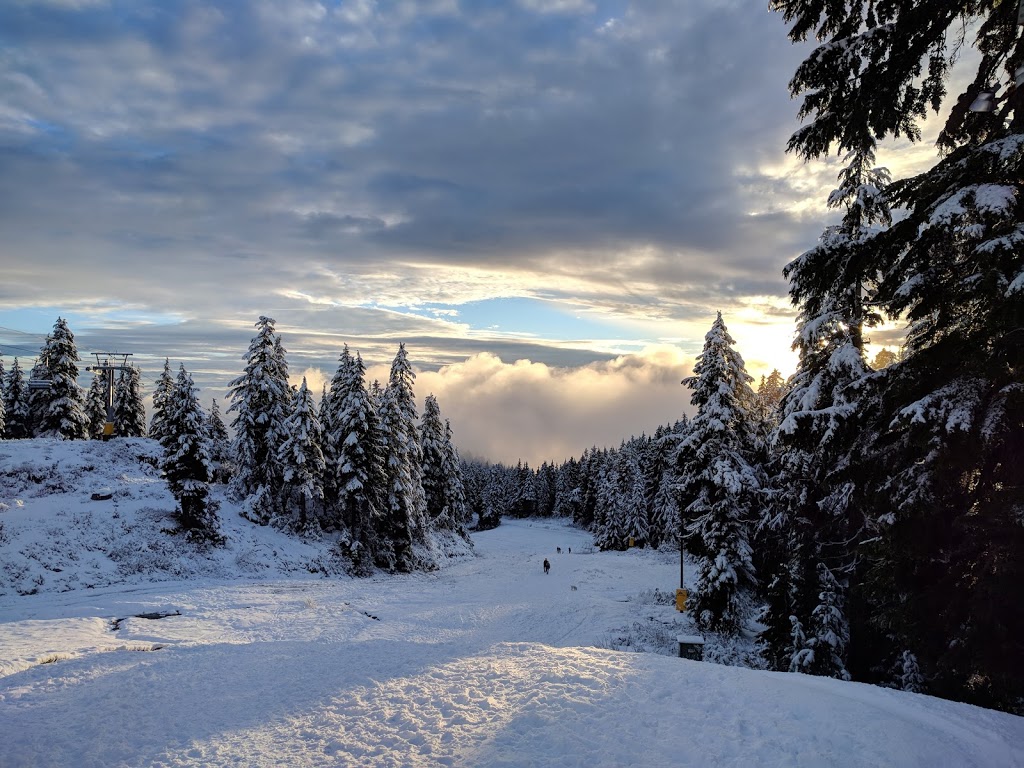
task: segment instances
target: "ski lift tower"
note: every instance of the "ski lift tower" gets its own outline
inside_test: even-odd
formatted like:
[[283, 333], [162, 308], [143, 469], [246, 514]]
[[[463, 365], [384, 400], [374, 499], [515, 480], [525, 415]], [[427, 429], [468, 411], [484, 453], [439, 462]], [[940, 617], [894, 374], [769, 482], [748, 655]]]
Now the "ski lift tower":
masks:
[[92, 352], [96, 359], [96, 365], [86, 367], [85, 370], [104, 374], [106, 385], [106, 419], [103, 429], [102, 436], [104, 440], [109, 439], [114, 434], [114, 402], [115, 384], [114, 375], [115, 371], [125, 371], [129, 369], [128, 359], [133, 353], [103, 352]]

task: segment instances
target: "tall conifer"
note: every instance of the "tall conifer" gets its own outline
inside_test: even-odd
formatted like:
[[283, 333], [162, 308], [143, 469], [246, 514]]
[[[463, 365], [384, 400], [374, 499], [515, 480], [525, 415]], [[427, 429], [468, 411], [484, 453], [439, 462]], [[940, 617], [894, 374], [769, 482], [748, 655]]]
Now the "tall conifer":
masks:
[[234, 413], [234, 453], [236, 472], [233, 482], [236, 492], [243, 498], [250, 497], [249, 514], [257, 523], [266, 524], [276, 512], [282, 484], [282, 470], [278, 457], [278, 451], [285, 438], [283, 426], [289, 413], [292, 398], [283, 346], [276, 332], [274, 319], [261, 316], [256, 324], [257, 334], [252, 340], [245, 357], [246, 365], [244, 373], [230, 383], [232, 404], [227, 410]]
[[[871, 278], [866, 299], [890, 318], [908, 323], [903, 360], [865, 378], [858, 402], [859, 426], [843, 439], [848, 468], [843, 479], [850, 508], [859, 508], [871, 529], [849, 543], [858, 563], [855, 624], [851, 629], [851, 672], [860, 679], [898, 679], [906, 658], [914, 658], [930, 692], [1013, 709], [1024, 686], [1024, 615], [1016, 588], [1024, 577], [1024, 531], [1020, 524], [1024, 490], [1015, 478], [1024, 462], [1024, 356], [1020, 325], [1024, 304], [1024, 90], [1012, 83], [1023, 61], [1016, 2], [824, 3], [809, 0], [772, 0], [792, 25], [790, 36], [801, 41], [812, 31], [821, 43], [796, 71], [790, 89], [803, 98], [802, 116], [810, 120], [790, 138], [789, 148], [809, 160], [837, 150], [865, 155], [878, 140], [901, 135], [916, 141], [925, 112], [943, 106], [951, 64], [962, 45], [975, 44], [974, 76], [955, 99], [938, 142], [946, 154], [931, 170], [888, 186], [888, 201], [906, 212], [900, 220], [853, 251], [849, 263]], [[823, 263], [807, 271], [816, 283], [830, 280]], [[810, 294], [798, 298], [809, 309]]]
[[307, 532], [319, 529], [319, 522], [314, 514], [323, 498], [324, 459], [321, 447], [322, 435], [315, 404], [304, 377], [300, 386], [294, 395], [290, 414], [284, 425], [285, 438], [279, 449], [277, 458], [282, 468], [284, 519], [297, 530]]
[[212, 468], [206, 444], [205, 420], [192, 379], [182, 364], [173, 389], [165, 403], [166, 429], [160, 441], [164, 451], [161, 469], [178, 504], [177, 516], [180, 528], [195, 540], [213, 543], [223, 543], [223, 537], [218, 533], [219, 521], [215, 509], [210, 503], [208, 486]]
[[134, 366], [130, 366], [122, 370], [117, 382], [114, 401], [114, 421], [116, 434], [123, 437], [141, 437], [146, 435], [145, 407], [142, 398], [139, 369]]
[[22, 439], [31, 437], [31, 414], [29, 398], [29, 390], [17, 357], [7, 375], [3, 392], [5, 406], [6, 428], [6, 438], [11, 439]]
[[694, 375], [683, 382], [691, 391], [691, 402], [698, 409], [680, 446], [679, 455], [681, 476], [680, 501], [686, 525], [687, 550], [697, 559], [697, 582], [692, 599], [692, 612], [701, 628], [730, 633], [738, 633], [748, 618], [750, 591], [756, 583], [751, 555], [750, 539], [756, 495], [761, 485], [758, 470], [749, 461], [754, 445], [754, 433], [748, 410], [753, 398], [749, 375], [719, 312], [705, 339], [705, 344], [694, 368]]
[[63, 318], [58, 318], [41, 357], [45, 366], [45, 377], [49, 382], [49, 388], [39, 392], [45, 393], [41, 399], [43, 404], [38, 429], [40, 435], [65, 439], [86, 439], [88, 435], [88, 422], [84, 409], [84, 395], [77, 383], [79, 357], [73, 334]]
[[148, 433], [151, 438], [160, 441], [165, 433], [165, 425], [166, 417], [165, 413], [167, 400], [173, 392], [175, 380], [170, 368], [169, 359], [165, 358], [165, 362], [162, 371], [155, 384], [152, 399], [153, 412], [150, 422]]

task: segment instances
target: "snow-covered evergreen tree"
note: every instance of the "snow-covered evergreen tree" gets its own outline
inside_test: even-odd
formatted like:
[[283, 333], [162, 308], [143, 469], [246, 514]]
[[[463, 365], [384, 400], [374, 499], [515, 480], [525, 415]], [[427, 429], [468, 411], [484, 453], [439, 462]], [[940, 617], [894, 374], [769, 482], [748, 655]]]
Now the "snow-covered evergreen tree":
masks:
[[140, 371], [136, 366], [129, 366], [122, 370], [115, 389], [114, 406], [114, 415], [115, 433], [122, 437], [141, 437], [146, 435], [146, 427], [145, 408], [141, 392]]
[[585, 529], [591, 530], [595, 520], [597, 507], [599, 475], [606, 461], [607, 453], [594, 446], [584, 451], [581, 455], [579, 466], [579, 485], [580, 503], [573, 520], [576, 525]]
[[89, 436], [93, 439], [99, 439], [103, 438], [103, 432], [107, 417], [106, 375], [102, 372], [96, 372], [93, 376], [85, 401], [85, 410], [89, 425]]
[[512, 504], [512, 495], [515, 489], [511, 487], [509, 475], [504, 466], [487, 464], [478, 466], [480, 474], [479, 491], [479, 502], [476, 508], [478, 517], [476, 529], [481, 531], [495, 528], [499, 526], [502, 518]]
[[7, 439], [22, 439], [31, 437], [32, 431], [29, 392], [18, 358], [15, 358], [11, 368], [7, 375], [3, 392], [5, 411], [5, 432]]
[[462, 473], [462, 463], [454, 443], [450, 422], [446, 419], [443, 449], [443, 459], [441, 469], [443, 494], [449, 510], [449, 516], [456, 532], [467, 538], [466, 528], [471, 516], [468, 506], [464, 481]]
[[233, 412], [235, 475], [232, 486], [240, 497], [251, 497], [247, 503], [247, 515], [260, 524], [267, 524], [277, 511], [282, 484], [282, 468], [279, 461], [279, 450], [285, 438], [284, 425], [290, 411], [292, 396], [283, 346], [276, 332], [274, 319], [261, 316], [255, 325], [258, 334], [252, 339], [245, 358], [246, 364], [244, 373], [230, 383], [232, 402], [227, 412]]
[[[892, 221], [885, 190], [890, 180], [887, 170], [875, 167], [872, 142], [849, 154], [848, 164], [839, 175], [840, 185], [830, 196], [828, 205], [845, 211], [841, 223], [827, 228], [817, 247], [801, 255], [786, 268], [792, 300], [800, 309], [795, 347], [800, 355], [798, 368], [781, 397], [778, 423], [771, 438], [775, 446], [774, 487], [760, 525], [758, 564], [772, 593], [766, 596], [769, 608], [759, 619], [767, 627], [761, 639], [767, 655], [785, 666], [791, 613], [799, 614], [804, 627], [811, 627], [821, 591], [816, 570], [819, 565], [837, 573], [850, 573], [855, 559], [850, 542], [855, 542], [864, 526], [861, 509], [851, 503], [856, 489], [849, 465], [849, 445], [859, 429], [864, 385], [870, 370], [865, 361], [863, 327], [878, 322], [878, 314], [865, 311], [864, 293], [876, 289], [877, 271], [865, 256], [874, 238]], [[848, 674], [843, 663], [830, 666], [840, 676]], [[819, 651], [816, 670], [826, 669]]]
[[[868, 276], [867, 299], [890, 318], [908, 322], [903, 360], [867, 377], [856, 408], [858, 422], [842, 454], [848, 465], [830, 486], [830, 497], [860, 511], [869, 526], [856, 557], [861, 620], [850, 631], [861, 664], [854, 675], [868, 680], [893, 667], [900, 650], [913, 646], [930, 691], [991, 706], [1017, 709], [1024, 684], [1024, 619], [1017, 588], [1024, 576], [1024, 490], [1017, 479], [1024, 457], [1024, 385], [1020, 319], [1024, 311], [1024, 109], [1014, 75], [1021, 64], [1020, 32], [1014, 3], [982, 2], [929, 8], [913, 3], [824, 4], [810, 0], [780, 0], [770, 3], [792, 23], [791, 38], [802, 41], [812, 29], [820, 43], [797, 70], [790, 89], [805, 96], [801, 115], [812, 119], [790, 139], [790, 149], [808, 159], [829, 155], [833, 149], [863, 156], [880, 140], [903, 135], [916, 141], [927, 108], [941, 108], [953, 60], [970, 34], [979, 55], [969, 62], [975, 73], [950, 109], [938, 141], [945, 155], [931, 170], [888, 186], [887, 197], [906, 214], [863, 246], [849, 249], [848, 274]], [[827, 263], [808, 268], [808, 285], [832, 282]]]
[[554, 514], [559, 517], [566, 517], [574, 519], [582, 505], [581, 472], [579, 462], [572, 458], [558, 467], [556, 481], [556, 498]]
[[336, 421], [340, 416], [350, 383], [353, 358], [347, 344], [345, 344], [329, 388], [325, 385], [321, 401], [320, 420], [323, 433], [323, 450], [325, 461], [324, 491], [328, 506], [339, 514], [333, 515], [329, 512], [323, 524], [327, 528], [343, 528], [345, 524], [340, 510], [344, 505], [339, 502], [340, 488], [337, 476], [342, 439], [337, 436]]
[[324, 459], [321, 447], [322, 438], [316, 405], [308, 389], [305, 376], [294, 395], [290, 415], [284, 425], [285, 439], [278, 451], [278, 460], [282, 469], [283, 494], [283, 520], [297, 531], [308, 532], [319, 529], [318, 521], [314, 513], [323, 496]]
[[233, 464], [231, 458], [230, 439], [229, 434], [221, 416], [218, 401], [214, 398], [207, 418], [206, 429], [208, 448], [213, 469], [212, 482], [224, 483], [228, 482], [233, 474]]
[[453, 444], [450, 424], [447, 420], [442, 424], [440, 410], [436, 398], [429, 394], [424, 402], [424, 408], [420, 429], [420, 440], [422, 456], [422, 473], [427, 519], [432, 529], [450, 531], [466, 536], [465, 525], [468, 516], [460, 460]]
[[165, 433], [166, 411], [166, 402], [173, 392], [175, 380], [170, 367], [169, 359], [165, 358], [163, 369], [154, 386], [152, 401], [153, 411], [148, 432], [150, 438], [161, 441]]
[[845, 666], [846, 648], [849, 641], [849, 628], [843, 598], [845, 591], [824, 563], [817, 563], [817, 583], [820, 590], [809, 624], [800, 639], [801, 645], [795, 648], [790, 667], [794, 671], [849, 680], [850, 676]]
[[30, 371], [28, 386], [29, 419], [31, 432], [31, 436], [39, 436], [49, 403], [51, 393], [41, 384], [49, 380], [49, 372], [47, 357], [52, 337], [48, 334], [37, 358]]
[[410, 571], [415, 563], [412, 547], [413, 542], [426, 542], [426, 504], [422, 482], [422, 461], [417, 429], [417, 416], [413, 390], [414, 373], [409, 363], [405, 347], [402, 343], [392, 365], [388, 385], [384, 392], [380, 412], [381, 431], [384, 439], [386, 484], [385, 503], [385, 529], [390, 551], [380, 550], [384, 556], [380, 566], [403, 571]]
[[780, 405], [786, 390], [785, 381], [778, 369], [773, 369], [768, 376], [762, 376], [761, 381], [755, 394], [754, 407], [751, 414], [759, 440], [766, 452], [772, 434], [777, 427], [780, 419]]
[[620, 488], [618, 465], [608, 451], [602, 451], [602, 460], [596, 463], [593, 483], [594, 503], [594, 513], [592, 525], [595, 545], [603, 550], [620, 550], [625, 548], [625, 535], [623, 521], [619, 506]]
[[327, 413], [330, 428], [324, 437], [327, 480], [324, 485], [333, 489], [329, 500], [332, 512], [331, 526], [344, 533], [343, 542], [355, 570], [359, 572], [367, 568], [377, 557], [378, 548], [390, 549], [378, 534], [378, 527], [383, 528], [385, 480], [382, 438], [378, 417], [365, 384], [365, 367], [359, 353], [352, 357], [346, 345], [339, 359], [339, 365], [331, 384]]
[[321, 445], [325, 463], [325, 471], [323, 481], [325, 509], [321, 523], [322, 527], [331, 527], [330, 515], [327, 508], [336, 497], [336, 490], [333, 485], [333, 478], [330, 469], [333, 463], [331, 455], [330, 436], [332, 431], [331, 420], [332, 405], [330, 392], [325, 381], [322, 388], [317, 414], [322, 436]]
[[179, 505], [177, 515], [179, 527], [193, 539], [218, 544], [224, 542], [218, 531], [219, 523], [215, 507], [210, 504], [208, 485], [212, 468], [206, 445], [206, 433], [205, 420], [192, 379], [182, 364], [173, 389], [165, 404], [165, 430], [160, 442], [165, 451], [161, 467], [170, 489]]
[[484, 490], [488, 468], [483, 462], [460, 459], [460, 465], [461, 475], [465, 494], [467, 519], [466, 523], [467, 529], [475, 529], [474, 517], [483, 512], [484, 508], [483, 504]]
[[[770, 667], [779, 671], [793, 671], [793, 662], [798, 651], [803, 649], [806, 638], [803, 632], [803, 624], [798, 617], [803, 611], [797, 609], [806, 602], [803, 592], [808, 581], [804, 572], [806, 568], [806, 557], [799, 541], [785, 538], [780, 530], [773, 530], [768, 537], [761, 528], [756, 539], [755, 551], [761, 555], [762, 569], [758, 574], [763, 581], [767, 581], [763, 588], [762, 607], [756, 620], [765, 627], [758, 635], [757, 642], [759, 651]], [[793, 627], [799, 627], [799, 644], [795, 644]], [[784, 533], [792, 533], [787, 527]]]
[[454, 523], [445, 493], [446, 489], [444, 474], [446, 460], [444, 427], [436, 398], [431, 394], [425, 398], [423, 412], [419, 430], [423, 489], [425, 498], [427, 519], [433, 527], [453, 529]]
[[536, 512], [536, 495], [535, 476], [528, 464], [520, 461], [514, 471], [514, 478], [513, 482], [514, 490], [511, 500], [511, 505], [507, 513], [518, 518], [525, 518], [534, 516]]
[[537, 516], [542, 517], [551, 517], [554, 513], [557, 479], [557, 473], [555, 465], [547, 461], [543, 461], [537, 470], [535, 480], [535, 485], [537, 504]]
[[751, 555], [750, 538], [756, 495], [761, 486], [758, 470], [748, 462], [754, 446], [754, 433], [748, 410], [753, 398], [749, 375], [719, 312], [705, 339], [705, 344], [694, 368], [694, 375], [683, 382], [691, 391], [691, 403], [698, 408], [680, 445], [679, 456], [681, 476], [680, 501], [686, 521], [687, 550], [697, 561], [697, 581], [691, 600], [693, 614], [700, 627], [726, 633], [737, 633], [747, 621], [749, 593], [756, 583]]
[[77, 382], [79, 357], [73, 334], [62, 317], [57, 319], [41, 359], [45, 361], [46, 373], [45, 377], [49, 382], [49, 388], [39, 392], [45, 393], [38, 431], [40, 435], [65, 439], [86, 439], [88, 435], [88, 422], [84, 409], [84, 396]]
[[899, 672], [899, 688], [902, 690], [915, 693], [921, 693], [925, 691], [925, 682], [922, 675], [915, 655], [910, 650], [904, 650], [900, 657]]
[[619, 515], [622, 519], [622, 534], [624, 538], [623, 546], [644, 546], [650, 541], [650, 534], [645, 477], [640, 465], [640, 457], [632, 441], [621, 448], [617, 457], [619, 482], [619, 491], [617, 503]]
[[679, 503], [680, 469], [678, 454], [680, 445], [689, 427], [689, 420], [684, 416], [670, 428], [659, 429], [656, 433], [653, 442], [654, 451], [653, 460], [655, 464], [651, 472], [653, 495], [650, 515], [652, 535], [652, 546], [658, 546], [663, 542], [678, 542], [681, 532], [681, 520]]

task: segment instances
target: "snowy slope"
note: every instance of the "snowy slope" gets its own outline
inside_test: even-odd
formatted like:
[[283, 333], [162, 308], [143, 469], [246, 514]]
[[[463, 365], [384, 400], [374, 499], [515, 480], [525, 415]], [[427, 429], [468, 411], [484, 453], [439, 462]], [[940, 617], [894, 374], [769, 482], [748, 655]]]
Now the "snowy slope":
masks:
[[[116, 562], [108, 572], [86, 557], [55, 574], [40, 565], [44, 581], [37, 594], [0, 596], [0, 766], [279, 766], [1024, 766], [1024, 719], [933, 698], [825, 679], [758, 671], [606, 649], [626, 626], [676, 622], [672, 609], [651, 595], [673, 588], [679, 569], [673, 558], [653, 552], [588, 553], [589, 535], [555, 522], [510, 522], [475, 537], [477, 556], [457, 560], [435, 573], [360, 580], [311, 574], [300, 565], [317, 547], [284, 541], [271, 531], [251, 531], [223, 517], [244, 548], [263, 544], [297, 567], [270, 565], [262, 578], [228, 578], [233, 556], [181, 555], [182, 577], [165, 570], [128, 574]], [[4, 523], [34, 509], [34, 520], [21, 519], [0, 557], [10, 557], [10, 542], [35, 542], [45, 551], [45, 536], [29, 534], [35, 528], [60, 529], [73, 511], [23, 493], [23, 504], [0, 513]], [[72, 575], [79, 568], [111, 577], [90, 589]], [[553, 564], [548, 576], [539, 567], [544, 556]], [[93, 512], [93, 526], [110, 525]]]
[[[155, 441], [144, 439], [119, 439], [108, 442], [41, 440], [0, 441], [0, 595], [90, 589], [131, 582], [201, 577], [231, 579], [300, 573], [339, 574], [345, 563], [334, 554], [331, 537], [307, 542], [249, 522], [238, 515], [238, 507], [225, 498], [223, 486], [211, 487], [211, 498], [220, 504], [221, 531], [228, 541], [224, 548], [204, 549], [161, 531], [173, 527], [175, 502], [156, 468], [161, 449]], [[464, 541], [446, 541], [450, 557], [469, 554]], [[107, 491], [113, 496], [108, 500], [92, 500], [92, 494]]]

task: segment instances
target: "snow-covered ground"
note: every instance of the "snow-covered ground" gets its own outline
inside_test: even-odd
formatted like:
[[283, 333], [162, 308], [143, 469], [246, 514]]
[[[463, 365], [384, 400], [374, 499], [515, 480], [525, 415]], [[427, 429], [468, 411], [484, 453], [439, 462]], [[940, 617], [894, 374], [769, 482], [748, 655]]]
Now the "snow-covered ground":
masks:
[[[158, 547], [158, 555], [105, 561], [98, 551], [75, 559], [47, 548], [45, 531], [64, 544], [97, 541], [88, 530], [113, 530], [100, 502], [72, 504], [75, 483], [41, 496], [0, 477], [5, 527], [0, 553], [18, 585], [36, 585], [37, 594], [0, 596], [0, 766], [928, 766], [1024, 766], [1024, 718], [932, 698], [857, 684], [688, 661], [669, 656], [608, 650], [630, 626], [670, 625], [678, 619], [655, 591], [673, 589], [679, 566], [671, 556], [652, 552], [594, 553], [588, 535], [557, 522], [513, 521], [474, 536], [476, 556], [461, 557], [430, 574], [359, 579], [310, 573], [306, 565], [320, 557], [317, 548], [224, 516], [230, 548], [213, 556]], [[167, 507], [154, 476], [152, 488], [122, 490], [120, 514], [134, 548]], [[251, 560], [262, 553], [270, 559], [262, 575]], [[553, 564], [548, 576], [540, 568], [544, 556]], [[91, 522], [68, 523], [88, 512]]]

